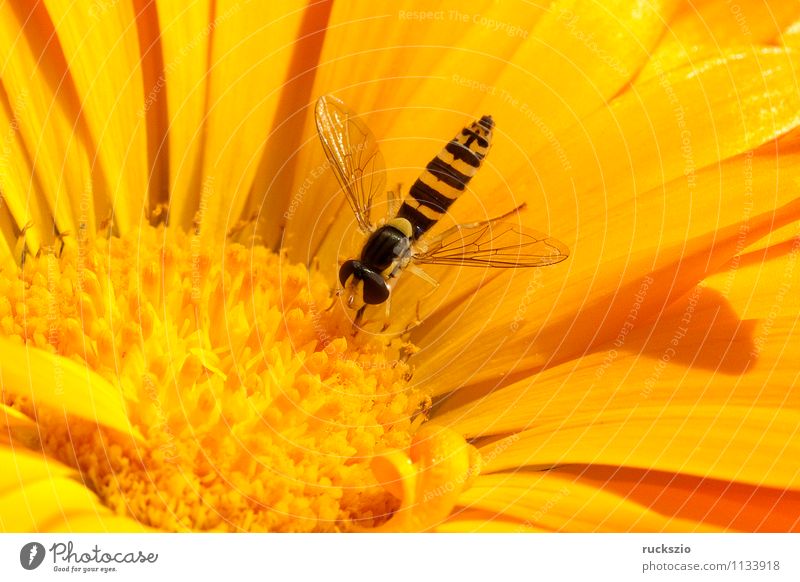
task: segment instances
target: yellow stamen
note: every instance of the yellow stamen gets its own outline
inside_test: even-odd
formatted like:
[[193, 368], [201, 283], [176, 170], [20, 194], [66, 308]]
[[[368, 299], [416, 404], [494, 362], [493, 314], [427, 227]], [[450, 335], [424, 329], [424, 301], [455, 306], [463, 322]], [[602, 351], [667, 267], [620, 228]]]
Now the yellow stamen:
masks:
[[[20, 338], [28, 344], [86, 364], [122, 391], [131, 425], [144, 437], [144, 445], [101, 425], [49, 410], [23, 395], [6, 396], [7, 402], [37, 421], [44, 451], [81, 471], [84, 481], [106, 505], [149, 526], [169, 530], [258, 531], [320, 531], [366, 529], [404, 529], [441, 520], [456, 502], [452, 490], [437, 496], [435, 488], [458, 482], [460, 491], [475, 465], [472, 450], [457, 433], [422, 424], [430, 399], [422, 390], [409, 386], [410, 367], [405, 361], [414, 348], [405, 342], [362, 333], [352, 336], [352, 324], [341, 311], [327, 310], [332, 294], [327, 279], [262, 247], [246, 248], [236, 243], [213, 249], [202, 248], [198, 238], [169, 231], [170, 244], [164, 247], [164, 228], [142, 228], [136, 241], [100, 238], [66, 247], [60, 258], [50, 254], [28, 259], [23, 270], [5, 271], [1, 275], [0, 328], [4, 335]], [[379, 463], [392, 456], [407, 459], [410, 469], [394, 485], [383, 480]], [[434, 507], [429, 516], [421, 518], [418, 507]], [[406, 502], [416, 499], [423, 504], [408, 511]]]

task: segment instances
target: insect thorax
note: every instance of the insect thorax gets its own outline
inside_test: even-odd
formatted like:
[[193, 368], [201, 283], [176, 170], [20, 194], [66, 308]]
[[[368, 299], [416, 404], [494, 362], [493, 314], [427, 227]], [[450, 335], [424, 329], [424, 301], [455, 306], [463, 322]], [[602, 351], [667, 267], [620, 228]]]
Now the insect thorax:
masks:
[[379, 228], [370, 236], [363, 248], [360, 260], [362, 264], [378, 272], [384, 272], [398, 262], [405, 263], [410, 256], [411, 240], [410, 236], [411, 226], [407, 220], [395, 218]]

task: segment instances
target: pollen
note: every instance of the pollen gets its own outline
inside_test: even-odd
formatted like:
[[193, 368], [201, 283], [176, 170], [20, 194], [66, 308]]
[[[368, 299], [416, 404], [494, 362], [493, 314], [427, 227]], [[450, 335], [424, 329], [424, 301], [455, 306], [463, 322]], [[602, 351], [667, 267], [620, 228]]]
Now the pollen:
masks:
[[[409, 382], [414, 370], [407, 360], [415, 348], [403, 339], [353, 332], [352, 322], [341, 309], [330, 309], [333, 294], [328, 278], [265, 248], [229, 243], [208, 249], [196, 236], [161, 227], [142, 227], [135, 241], [100, 237], [76, 242], [61, 251], [27, 258], [22, 268], [0, 271], [0, 333], [89, 367], [121, 390], [137, 439], [88, 421], [49, 411], [25, 397], [4, 395], [6, 403], [37, 421], [36, 433], [24, 442], [79, 470], [83, 482], [107, 506], [152, 528], [168, 531], [344, 531], [419, 527], [420, 517], [392, 520], [394, 514], [412, 515], [424, 496], [449, 507], [435, 513], [441, 517], [454, 503], [452, 483], [462, 485], [474, 466], [474, 450], [459, 436], [425, 422], [430, 396]], [[433, 466], [426, 446], [447, 462]]]

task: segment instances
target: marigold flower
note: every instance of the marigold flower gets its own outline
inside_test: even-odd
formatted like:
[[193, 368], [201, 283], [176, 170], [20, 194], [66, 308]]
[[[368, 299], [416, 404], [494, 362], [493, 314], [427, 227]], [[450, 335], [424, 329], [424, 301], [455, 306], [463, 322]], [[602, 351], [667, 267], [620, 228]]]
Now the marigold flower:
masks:
[[[800, 394], [796, 366], [800, 237], [798, 43], [800, 12], [787, 1], [721, 3], [559, 0], [544, 8], [521, 3], [405, 2], [398, 6], [337, 2], [115, 2], [44, 0], [0, 5], [4, 137], [0, 168], [0, 325], [2, 397], [0, 401], [0, 530], [17, 531], [796, 531], [800, 526]], [[394, 290], [388, 323], [353, 333], [352, 313], [334, 298], [338, 260], [362, 243], [317, 141], [310, 109], [319, 95], [334, 93], [364, 115], [388, 159], [389, 183], [408, 186], [452, 133], [487, 112], [497, 121], [493, 151], [448, 220], [459, 223], [494, 216], [526, 203], [519, 219], [566, 242], [570, 261], [552, 269], [502, 270], [431, 266], [437, 290], [406, 274]]]

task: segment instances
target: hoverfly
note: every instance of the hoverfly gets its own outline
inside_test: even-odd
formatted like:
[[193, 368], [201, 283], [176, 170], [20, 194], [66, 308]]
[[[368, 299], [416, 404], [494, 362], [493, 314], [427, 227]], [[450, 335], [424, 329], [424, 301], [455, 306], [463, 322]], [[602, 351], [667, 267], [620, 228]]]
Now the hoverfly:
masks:
[[345, 293], [348, 307], [357, 311], [355, 323], [359, 322], [367, 306], [388, 303], [391, 291], [403, 270], [409, 269], [436, 286], [436, 282], [415, 265], [438, 264], [504, 268], [539, 267], [555, 264], [567, 258], [569, 251], [563, 243], [540, 233], [503, 220], [523, 209], [524, 204], [498, 217], [454, 226], [435, 236], [425, 236], [459, 196], [465, 192], [468, 183], [480, 167], [490, 148], [494, 126], [492, 116], [484, 116], [461, 130], [426, 167], [397, 209], [396, 193], [389, 191], [388, 218], [376, 225], [371, 216], [373, 203], [384, 191], [386, 180], [384, 161], [372, 132], [342, 101], [330, 94], [318, 98], [315, 110], [316, 128], [325, 153], [358, 223], [358, 227], [367, 238], [359, 258], [346, 260], [340, 267], [339, 280]]

